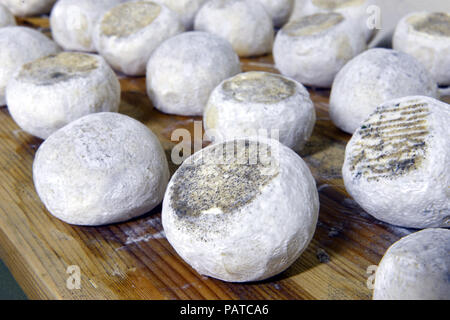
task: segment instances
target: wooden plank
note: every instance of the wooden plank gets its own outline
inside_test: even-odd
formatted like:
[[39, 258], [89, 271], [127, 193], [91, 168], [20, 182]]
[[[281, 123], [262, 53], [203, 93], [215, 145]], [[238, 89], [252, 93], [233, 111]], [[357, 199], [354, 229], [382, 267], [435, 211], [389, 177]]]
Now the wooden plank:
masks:
[[[350, 136], [335, 128], [327, 115], [329, 90], [309, 90], [317, 111], [317, 122], [312, 138], [301, 155], [309, 165], [317, 181], [321, 206], [318, 227], [312, 242], [302, 256], [285, 272], [271, 279], [257, 283], [233, 284], [201, 276], [181, 260], [167, 241], [162, 230], [159, 207], [143, 216], [128, 222], [100, 227], [82, 227], [68, 225], [51, 216], [45, 209], [35, 192], [32, 180], [32, 165], [34, 154], [42, 141], [25, 133], [14, 123], [6, 108], [0, 108], [0, 216], [0, 255], [26, 293], [30, 298], [65, 299], [371, 299], [371, 293], [366, 284], [368, 266], [377, 264], [388, 246], [412, 230], [393, 227], [378, 221], [366, 214], [345, 192], [341, 174], [345, 146]], [[194, 122], [202, 117], [184, 117], [163, 114], [154, 109], [145, 92], [145, 78], [121, 78], [122, 96], [120, 112], [132, 116], [147, 125], [160, 139], [169, 159], [171, 149], [177, 142], [171, 141], [171, 133], [178, 128], [185, 128], [193, 132]], [[262, 70], [276, 72], [270, 55], [255, 59], [242, 59], [243, 70]], [[69, 289], [67, 268], [73, 265], [79, 266], [81, 273], [81, 289]], [[46, 18], [21, 21], [36, 27], [49, 27]], [[172, 174], [177, 167], [171, 162]]]

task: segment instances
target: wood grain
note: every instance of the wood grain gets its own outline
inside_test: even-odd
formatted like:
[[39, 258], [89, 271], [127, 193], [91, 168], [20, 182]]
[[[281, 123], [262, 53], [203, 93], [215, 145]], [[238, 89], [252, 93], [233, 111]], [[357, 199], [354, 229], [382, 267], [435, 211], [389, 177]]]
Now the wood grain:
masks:
[[[366, 214], [345, 192], [341, 174], [345, 146], [350, 136], [335, 128], [327, 115], [329, 90], [309, 90], [317, 111], [317, 123], [312, 138], [301, 155], [309, 165], [317, 182], [321, 205], [319, 221], [314, 238], [305, 252], [287, 271], [267, 281], [243, 284], [227, 283], [199, 275], [178, 257], [167, 241], [162, 230], [159, 207], [143, 216], [128, 222], [100, 227], [82, 227], [65, 224], [48, 213], [35, 192], [32, 180], [32, 165], [34, 154], [42, 141], [25, 133], [14, 123], [6, 108], [0, 108], [0, 214], [0, 256], [5, 262], [27, 295], [33, 299], [278, 299], [371, 299], [371, 292], [366, 286], [368, 266], [377, 264], [388, 247], [402, 236], [409, 234], [411, 230], [393, 227], [378, 221]], [[177, 128], [186, 128], [192, 132], [196, 118], [162, 114], [153, 108], [145, 93], [145, 78], [121, 78], [122, 98], [120, 112], [131, 116], [144, 123], [157, 134], [168, 156], [176, 142], [170, 140], [172, 131]], [[276, 72], [271, 56], [242, 60], [243, 70], [262, 70]], [[81, 272], [81, 289], [69, 290], [65, 284], [69, 276], [66, 271], [70, 265], [79, 265]], [[20, 20], [21, 24], [36, 27], [48, 28], [48, 20], [40, 18]], [[171, 164], [171, 172], [177, 168]]]

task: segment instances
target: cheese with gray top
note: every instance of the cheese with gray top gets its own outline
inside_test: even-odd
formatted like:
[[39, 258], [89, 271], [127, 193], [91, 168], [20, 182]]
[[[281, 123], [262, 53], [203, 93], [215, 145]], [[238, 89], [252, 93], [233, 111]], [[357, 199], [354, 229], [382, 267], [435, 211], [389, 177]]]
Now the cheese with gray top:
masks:
[[393, 48], [406, 53], [414, 57], [423, 64], [439, 84], [445, 86], [450, 85], [450, 14], [445, 12], [416, 12], [408, 15], [401, 19], [396, 28], [393, 39]]
[[275, 64], [282, 74], [293, 78], [303, 84], [318, 87], [330, 87], [338, 71], [351, 59], [360, 53], [366, 48], [365, 39], [363, 33], [358, 31], [352, 22], [339, 13], [329, 12], [331, 13], [318, 13], [313, 15], [301, 17], [296, 20], [292, 20], [283, 27], [277, 34], [274, 45], [273, 52]]
[[274, 38], [274, 33], [272, 19], [266, 11], [262, 4], [257, 1], [237, 0], [210, 0], [200, 9], [196, 17], [194, 25], [194, 30], [209, 32], [220, 36], [230, 42], [233, 48], [239, 56], [246, 57], [262, 55], [271, 52]]
[[145, 75], [147, 63], [152, 53], [162, 42], [175, 35], [184, 31], [184, 28], [179, 19], [179, 17], [176, 13], [164, 6], [151, 1], [137, 1], [120, 4], [114, 7], [105, 13], [97, 25], [94, 35], [94, 43], [97, 50], [107, 61], [114, 69], [131, 76]]
[[103, 58], [97, 55], [71, 52], [64, 52], [56, 55], [52, 55], [32, 61], [22, 66], [19, 71], [8, 84], [6, 96], [9, 111], [16, 122], [24, 131], [41, 138], [45, 139], [57, 130], [74, 120], [91, 113], [108, 111], [117, 112], [120, 104], [120, 84], [115, 74]]
[[52, 54], [58, 53], [60, 49], [57, 44], [38, 31], [27, 27], [11, 26], [8, 27], [0, 28], [0, 58], [0, 106], [6, 104], [5, 91], [8, 83], [18, 69], [24, 64], [35, 59]]
[[279, 137], [280, 142], [297, 151], [301, 150], [312, 133], [316, 119], [314, 106], [306, 89], [299, 83], [292, 79], [276, 74], [253, 71], [239, 74], [222, 82], [219, 86], [215, 88], [210, 97], [203, 118], [206, 135], [215, 142], [258, 135], [262, 134], [261, 129], [269, 138], [275, 129]]
[[91, 52], [95, 51], [95, 47], [92, 40], [92, 36], [95, 27], [98, 21], [107, 10], [125, 1], [123, 0], [59, 0], [55, 5], [50, 16], [50, 24], [53, 39], [62, 47], [66, 50], [86, 51]]
[[168, 240], [182, 258], [201, 274], [227, 281], [238, 282], [256, 281], [266, 279], [285, 270], [298, 258], [308, 245], [315, 231], [318, 216], [319, 202], [315, 182], [305, 162], [293, 151], [274, 140], [258, 138], [232, 140], [211, 145], [188, 158], [179, 168], [170, 181], [163, 201], [162, 218], [163, 227]]
[[346, 190], [364, 210], [378, 219], [397, 226], [416, 228], [441, 227], [450, 227], [450, 166], [450, 126], [450, 106], [432, 98], [421, 96], [412, 96], [393, 100], [384, 103], [364, 121], [354, 134], [346, 147], [345, 160], [342, 171]]

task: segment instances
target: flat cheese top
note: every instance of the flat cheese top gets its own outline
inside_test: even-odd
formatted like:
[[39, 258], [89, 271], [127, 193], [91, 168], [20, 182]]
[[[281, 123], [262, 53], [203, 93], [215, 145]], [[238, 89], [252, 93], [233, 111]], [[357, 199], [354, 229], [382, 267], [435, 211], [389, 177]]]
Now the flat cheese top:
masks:
[[77, 77], [83, 77], [88, 75], [92, 71], [98, 68], [98, 60], [92, 55], [82, 53], [70, 52], [64, 52], [56, 55], [52, 55], [38, 59], [24, 65], [21, 70], [17, 78], [22, 81], [30, 82], [40, 85], [49, 85], [68, 80]]
[[242, 73], [226, 81], [222, 85], [222, 89], [226, 96], [237, 101], [245, 103], [267, 103], [267, 104], [279, 102], [291, 96], [295, 93], [295, 88], [296, 86], [294, 82], [279, 75], [275, 74], [260, 72], [248, 72], [246, 73]]
[[127, 37], [150, 25], [159, 15], [161, 11], [161, 6], [153, 2], [137, 1], [139, 2], [127, 2], [113, 8], [106, 13], [101, 23], [101, 30], [104, 35], [108, 36]]

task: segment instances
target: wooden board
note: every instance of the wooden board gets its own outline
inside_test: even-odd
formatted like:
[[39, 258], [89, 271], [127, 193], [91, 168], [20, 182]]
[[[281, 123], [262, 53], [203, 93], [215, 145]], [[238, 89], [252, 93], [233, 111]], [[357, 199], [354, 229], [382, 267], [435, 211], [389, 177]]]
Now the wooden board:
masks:
[[[32, 180], [32, 165], [34, 154], [42, 141], [23, 132], [14, 122], [5, 107], [0, 109], [0, 254], [29, 298], [68, 299], [371, 299], [371, 293], [366, 284], [369, 274], [365, 273], [369, 266], [377, 264], [388, 247], [402, 236], [409, 234], [411, 230], [393, 227], [378, 221], [368, 215], [349, 197], [344, 188], [341, 173], [345, 146], [350, 136], [334, 127], [327, 114], [329, 90], [317, 91], [309, 90], [317, 111], [317, 122], [312, 138], [301, 155], [309, 165], [317, 182], [321, 206], [318, 226], [313, 240], [302, 256], [285, 272], [271, 279], [262, 282], [242, 284], [227, 283], [199, 275], [181, 260], [167, 241], [162, 230], [159, 207], [146, 215], [128, 222], [100, 227], [82, 227], [65, 224], [48, 213], [35, 192]], [[169, 158], [171, 149], [177, 143], [170, 140], [172, 131], [177, 128], [186, 128], [192, 132], [196, 118], [166, 115], [154, 109], [145, 94], [145, 78], [121, 78], [122, 96], [120, 111], [143, 122], [157, 134]], [[262, 70], [275, 72], [272, 58], [268, 56], [255, 59], [242, 59], [243, 70]], [[81, 274], [81, 289], [67, 288], [68, 266], [79, 266]], [[49, 23], [45, 18], [21, 20], [21, 24], [47, 28]], [[177, 167], [171, 164], [171, 172]]]

